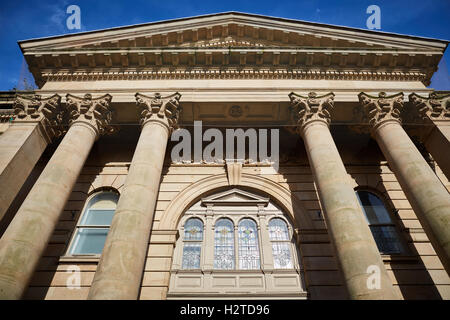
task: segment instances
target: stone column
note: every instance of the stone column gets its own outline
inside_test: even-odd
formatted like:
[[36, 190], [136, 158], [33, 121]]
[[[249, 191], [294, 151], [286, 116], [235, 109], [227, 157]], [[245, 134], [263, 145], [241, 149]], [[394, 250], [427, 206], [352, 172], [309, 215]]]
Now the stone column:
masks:
[[[335, 255], [339, 264], [350, 299], [397, 299], [392, 283], [388, 275], [375, 242], [351, 184], [350, 180], [330, 132], [329, 125], [331, 120], [330, 111], [334, 105], [334, 94], [330, 93], [319, 97], [313, 91], [306, 97], [291, 93], [290, 96], [294, 119], [298, 126], [297, 130], [303, 138], [322, 207], [324, 211], [324, 215], [332, 244], [335, 250]], [[372, 281], [375, 276], [371, 272], [376, 272], [379, 280], [379, 287]]]
[[439, 97], [433, 92], [426, 98], [413, 93], [409, 95], [409, 101], [415, 106], [423, 120], [425, 128], [426, 136], [422, 137], [425, 147], [431, 154], [436, 161], [446, 177], [450, 180], [450, 94]]
[[88, 95], [83, 99], [67, 94], [67, 107], [70, 113], [70, 127], [67, 133], [19, 209], [11, 223], [0, 240], [0, 299], [19, 299], [25, 290], [39, 260], [47, 245], [56, 224], [94, 142], [100, 134], [110, 129], [108, 125], [111, 118], [111, 112], [108, 108], [112, 97], [108, 95], [95, 99]]
[[62, 118], [60, 105], [61, 97], [56, 94], [43, 100], [38, 94], [31, 98], [18, 95], [15, 100], [13, 106], [15, 115], [15, 119], [4, 133], [0, 135], [0, 220], [1, 220], [47, 146], [53, 139], [59, 137], [62, 133], [61, 120]]
[[403, 106], [403, 93], [389, 96], [382, 92], [376, 97], [363, 93], [359, 94], [360, 102], [368, 114], [373, 136], [378, 143], [383, 153], [396, 176], [405, 194], [446, 270], [450, 275], [450, 194], [432, 170], [401, 126], [400, 113]]
[[142, 109], [141, 116], [142, 130], [118, 204], [96, 273], [87, 299], [138, 299], [154, 215], [167, 143], [171, 131], [177, 124], [179, 113], [179, 100], [181, 95], [177, 93], [163, 98], [158, 92], [153, 98], [137, 93], [136, 95], [137, 105]]

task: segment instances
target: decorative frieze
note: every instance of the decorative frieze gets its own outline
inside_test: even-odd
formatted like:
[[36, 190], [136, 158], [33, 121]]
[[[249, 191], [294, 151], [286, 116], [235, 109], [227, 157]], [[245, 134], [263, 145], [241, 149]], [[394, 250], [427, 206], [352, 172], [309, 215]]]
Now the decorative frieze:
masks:
[[62, 120], [61, 97], [55, 93], [54, 95], [48, 98], [43, 98], [39, 95], [35, 95], [32, 97], [17, 95], [13, 104], [15, 116], [14, 122], [36, 122], [41, 124], [42, 131], [50, 143], [52, 139], [59, 137], [63, 133]]
[[[140, 80], [163, 79], [294, 79], [359, 80], [405, 81], [425, 81], [428, 73], [422, 72], [388, 71], [366, 70], [362, 71], [356, 70], [341, 70], [321, 68], [308, 69], [286, 68], [281, 66], [277, 66], [256, 68], [250, 66], [222, 68], [218, 67], [204, 68], [195, 67], [181, 68], [171, 68], [159, 67], [161, 63], [154, 68], [149, 68], [145, 70], [139, 70], [135, 68], [131, 68], [126, 71], [122, 71], [115, 68], [108, 70], [97, 69], [73, 71], [65, 71], [47, 70], [41, 74], [44, 81], [86, 81], [109, 80]], [[189, 59], [195, 59], [194, 55]], [[224, 58], [229, 55], [224, 54]], [[227, 61], [224, 65], [229, 65]], [[195, 64], [195, 61], [190, 64]]]
[[424, 119], [428, 119], [437, 121], [442, 120], [450, 120], [450, 94], [439, 96], [434, 92], [430, 93], [428, 98], [419, 95], [415, 93], [409, 94], [409, 101], [418, 109], [420, 116]]
[[369, 95], [365, 93], [361, 92], [358, 96], [361, 104], [369, 118], [369, 123], [373, 129], [377, 128], [381, 124], [387, 121], [396, 121], [401, 124], [400, 114], [403, 107], [403, 93], [400, 93], [389, 96], [387, 96], [385, 92], [379, 92], [378, 97]]
[[66, 103], [69, 114], [69, 125], [80, 121], [88, 123], [96, 130], [99, 135], [110, 133], [114, 131], [113, 127], [111, 126], [112, 116], [112, 111], [110, 107], [112, 96], [108, 94], [106, 94], [97, 98], [92, 98], [92, 94], [85, 94], [83, 98], [78, 97], [67, 93], [66, 99]]
[[160, 93], [155, 93], [153, 97], [147, 96], [140, 93], [135, 94], [137, 106], [141, 109], [140, 115], [141, 114], [140, 122], [142, 126], [148, 121], [156, 118], [163, 119], [167, 119], [170, 131], [174, 130], [178, 128], [179, 115], [181, 110], [179, 106], [179, 100], [182, 96], [177, 92], [173, 94], [168, 96], [162, 97]]
[[310, 92], [307, 97], [299, 95], [293, 92], [288, 95], [291, 101], [291, 107], [292, 115], [294, 122], [298, 125], [297, 130], [302, 131], [304, 126], [309, 123], [315, 121], [322, 121], [329, 125], [331, 121], [331, 116], [330, 112], [334, 105], [334, 93], [331, 92], [327, 94], [321, 96], [317, 96], [316, 92]]

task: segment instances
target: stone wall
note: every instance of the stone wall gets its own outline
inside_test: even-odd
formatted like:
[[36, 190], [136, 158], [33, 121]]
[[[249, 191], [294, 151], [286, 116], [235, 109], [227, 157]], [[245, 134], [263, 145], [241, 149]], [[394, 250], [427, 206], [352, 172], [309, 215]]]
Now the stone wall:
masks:
[[[355, 187], [366, 187], [382, 196], [409, 249], [409, 256], [382, 256], [396, 289], [404, 299], [450, 299], [450, 280], [432, 247], [394, 175], [384, 161], [379, 165], [347, 165], [346, 168]], [[77, 221], [89, 194], [103, 188], [113, 188], [120, 191], [126, 177], [129, 163], [125, 161], [96, 166], [92, 155], [80, 176], [56, 228], [46, 251], [25, 295], [26, 299], [86, 299], [95, 272], [98, 259], [65, 259], [64, 256]], [[300, 199], [313, 224], [313, 230], [298, 236], [299, 248], [305, 273], [305, 281], [311, 299], [346, 299], [346, 294], [329, 239], [309, 166], [305, 165], [282, 165], [276, 174], [272, 168], [244, 165], [243, 173], [262, 176], [279, 184], [290, 191], [292, 195]], [[165, 299], [169, 282], [173, 251], [177, 235], [176, 228], [168, 230], [160, 228], [160, 221], [170, 203], [182, 190], [186, 190], [190, 185], [207, 177], [226, 174], [226, 166], [214, 165], [173, 165], [164, 167], [150, 243], [142, 283], [140, 299]], [[66, 271], [74, 265], [81, 269], [81, 289], [71, 289], [66, 287], [67, 278], [72, 274]], [[436, 166], [436, 173], [450, 191], [450, 183]]]

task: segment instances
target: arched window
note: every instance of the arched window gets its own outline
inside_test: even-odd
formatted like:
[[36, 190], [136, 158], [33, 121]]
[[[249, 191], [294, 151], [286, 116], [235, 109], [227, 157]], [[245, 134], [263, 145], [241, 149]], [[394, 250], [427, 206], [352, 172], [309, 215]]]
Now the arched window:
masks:
[[403, 249], [396, 227], [392, 220], [381, 199], [373, 193], [366, 191], [355, 191], [367, 220], [373, 236], [380, 252], [386, 254], [402, 253]]
[[184, 243], [183, 248], [182, 269], [199, 269], [200, 267], [201, 250], [203, 238], [203, 223], [200, 219], [196, 218], [191, 218], [186, 221], [184, 228]]
[[234, 226], [231, 220], [227, 219], [220, 219], [215, 223], [214, 242], [214, 269], [234, 269], [235, 260], [234, 247]]
[[274, 269], [289, 269], [293, 268], [293, 263], [292, 258], [290, 241], [289, 232], [287, 225], [285, 221], [279, 218], [274, 218], [269, 221], [269, 236], [272, 243], [272, 250], [274, 262]]
[[76, 227], [75, 233], [69, 252], [72, 255], [88, 255], [101, 254], [117, 204], [119, 196], [116, 192], [106, 191], [95, 194], [88, 202]]
[[238, 231], [238, 238], [239, 246], [238, 244], [239, 256], [239, 269], [244, 270], [260, 269], [260, 257], [258, 241], [258, 235], [256, 223], [251, 219], [245, 219], [241, 220], [239, 224]]

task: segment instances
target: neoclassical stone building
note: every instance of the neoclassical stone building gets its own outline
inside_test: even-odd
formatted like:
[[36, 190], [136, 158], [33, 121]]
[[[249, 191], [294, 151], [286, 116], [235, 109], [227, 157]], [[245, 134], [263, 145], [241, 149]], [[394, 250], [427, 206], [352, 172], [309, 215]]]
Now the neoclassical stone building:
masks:
[[[39, 88], [36, 92], [2, 95], [0, 133], [0, 298], [5, 299], [349, 299], [450, 299], [450, 93], [426, 88], [449, 42], [437, 40], [232, 12], [23, 41], [19, 45]], [[230, 129], [244, 129], [245, 154], [215, 149], [210, 158], [205, 156], [221, 134], [226, 138]], [[181, 140], [180, 131], [193, 153], [171, 157]]]

